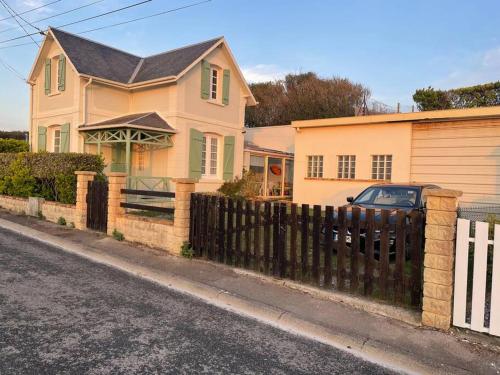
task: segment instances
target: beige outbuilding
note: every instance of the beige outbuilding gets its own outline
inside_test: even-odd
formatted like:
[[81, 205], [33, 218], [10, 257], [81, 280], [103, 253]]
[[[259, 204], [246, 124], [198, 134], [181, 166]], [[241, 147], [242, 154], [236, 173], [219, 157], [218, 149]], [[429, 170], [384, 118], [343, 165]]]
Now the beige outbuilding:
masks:
[[383, 182], [406, 183], [412, 182], [438, 185], [444, 188], [464, 191], [460, 200], [461, 206], [500, 206], [500, 106], [495, 107], [419, 112], [298, 121], [291, 123], [295, 129], [294, 202], [337, 206], [345, 204], [347, 197], [357, 195], [365, 188], [373, 184]]

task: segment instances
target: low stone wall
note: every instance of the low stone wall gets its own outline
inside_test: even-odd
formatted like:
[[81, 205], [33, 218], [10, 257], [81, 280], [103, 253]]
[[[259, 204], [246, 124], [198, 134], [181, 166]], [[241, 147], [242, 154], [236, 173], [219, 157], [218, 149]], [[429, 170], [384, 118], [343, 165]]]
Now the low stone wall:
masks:
[[[75, 205], [62, 204], [57, 202], [48, 201], [38, 198], [30, 198], [30, 200], [26, 198], [15, 197], [0, 195], [0, 207], [1, 207], [17, 214], [25, 214], [33, 216], [37, 216], [38, 214], [37, 208], [47, 221], [57, 222], [60, 217], [63, 217], [67, 223], [74, 223], [75, 219], [76, 207]], [[31, 206], [31, 211], [29, 201], [32, 200], [36, 204]]]
[[62, 217], [66, 220], [67, 224], [73, 223], [74, 225], [75, 220], [76, 206], [74, 205], [63, 204], [55, 202], [48, 201], [44, 201], [42, 205], [41, 204], [42, 209], [41, 210], [44, 217], [49, 221], [57, 223], [58, 219]]
[[26, 214], [28, 209], [28, 199], [26, 198], [12, 197], [10, 196], [0, 195], [0, 207], [16, 213], [21, 213]]
[[114, 229], [124, 234], [126, 240], [143, 244], [149, 246], [163, 249], [175, 253], [179, 252], [178, 244], [174, 235], [174, 228], [173, 221], [156, 218], [143, 217], [127, 214], [129, 215], [121, 215], [116, 217], [115, 225]]

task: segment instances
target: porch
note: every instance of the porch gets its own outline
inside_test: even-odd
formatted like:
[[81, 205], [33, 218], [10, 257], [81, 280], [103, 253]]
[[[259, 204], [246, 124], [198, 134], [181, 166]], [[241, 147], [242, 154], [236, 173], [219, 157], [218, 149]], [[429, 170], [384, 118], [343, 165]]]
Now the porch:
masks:
[[80, 132], [84, 133], [84, 152], [103, 155], [106, 165], [105, 172], [122, 172], [128, 174], [127, 185], [129, 189], [146, 190], [167, 191], [171, 190], [170, 179], [167, 175], [167, 169], [168, 149], [173, 147], [172, 136], [176, 132], [159, 115], [154, 113], [128, 115], [80, 127]]
[[291, 153], [259, 147], [251, 143], [245, 143], [245, 169], [253, 173], [257, 181], [259, 193], [259, 197], [272, 199], [287, 198], [291, 198], [293, 193], [293, 159], [294, 155]]

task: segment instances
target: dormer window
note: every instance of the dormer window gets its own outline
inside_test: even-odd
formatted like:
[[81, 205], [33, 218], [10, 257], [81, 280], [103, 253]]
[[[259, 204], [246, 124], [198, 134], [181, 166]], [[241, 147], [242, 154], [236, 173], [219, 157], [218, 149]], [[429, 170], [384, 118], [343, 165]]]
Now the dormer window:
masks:
[[211, 87], [210, 93], [210, 97], [213, 101], [218, 99], [217, 90], [218, 92], [218, 87], [219, 73], [217, 68], [213, 67], [211, 69], [211, 79], [210, 83]]
[[224, 69], [217, 65], [212, 64], [205, 60], [202, 62], [201, 77], [201, 98], [210, 103], [224, 106], [229, 105], [230, 89], [230, 69]]

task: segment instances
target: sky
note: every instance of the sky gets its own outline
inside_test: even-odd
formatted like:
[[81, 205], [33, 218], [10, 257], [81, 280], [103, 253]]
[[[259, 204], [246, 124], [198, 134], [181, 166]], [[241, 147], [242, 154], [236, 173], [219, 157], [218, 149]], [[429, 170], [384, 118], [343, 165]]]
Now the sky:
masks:
[[[89, 38], [141, 56], [149, 55], [224, 35], [248, 81], [255, 82], [280, 78], [287, 74], [312, 71], [323, 77], [345, 77], [368, 87], [372, 93], [372, 98], [393, 107], [399, 102], [404, 110], [413, 104], [412, 96], [416, 89], [431, 86], [442, 89], [466, 86], [500, 80], [500, 0], [494, 0], [264, 0], [212, 0], [197, 6], [141, 21], [84, 34]], [[0, 20], [0, 129], [20, 130], [27, 129], [29, 112], [29, 87], [21, 78], [6, 68], [4, 64], [11, 66], [23, 77], [27, 77], [36, 56], [38, 47], [34, 43], [10, 48], [4, 47], [31, 42], [28, 38], [5, 42], [9, 39], [23, 35], [23, 30], [16, 27], [14, 19]], [[48, 3], [54, 3], [46, 7], [26, 13], [21, 16], [43, 30], [50, 25], [55, 27], [145, 0], [102, 0], [84, 9], [39, 22], [34, 22], [97, 0], [2, 0], [20, 13]], [[63, 28], [67, 31], [75, 33], [140, 17], [198, 2], [203, 0], [152, 0], [133, 8]], [[9, 15], [0, 5], [0, 19]], [[37, 31], [30, 26], [25, 26], [28, 32]], [[42, 40], [38, 34], [34, 40]]]

